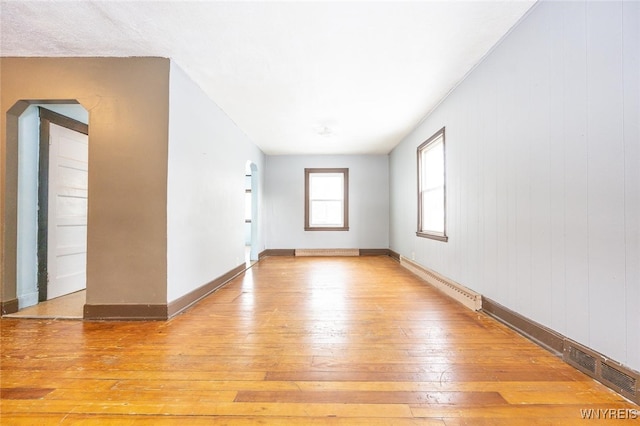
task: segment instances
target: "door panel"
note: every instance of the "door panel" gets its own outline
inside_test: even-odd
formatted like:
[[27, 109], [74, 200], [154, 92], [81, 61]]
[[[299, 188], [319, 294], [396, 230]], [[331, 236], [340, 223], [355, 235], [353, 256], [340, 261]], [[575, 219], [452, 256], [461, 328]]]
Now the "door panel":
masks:
[[87, 206], [88, 184], [88, 136], [55, 124], [50, 123], [49, 165], [48, 226], [48, 242], [47, 265], [48, 275], [47, 300], [86, 288]]

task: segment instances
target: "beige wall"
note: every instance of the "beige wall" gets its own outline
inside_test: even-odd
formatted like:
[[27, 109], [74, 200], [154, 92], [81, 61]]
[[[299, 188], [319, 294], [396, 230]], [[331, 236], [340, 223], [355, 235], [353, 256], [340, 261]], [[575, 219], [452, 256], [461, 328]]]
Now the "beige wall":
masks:
[[162, 58], [0, 58], [1, 127], [2, 143], [0, 149], [0, 210], [2, 243], [0, 247], [2, 291], [0, 300], [5, 302], [16, 298], [15, 256], [17, 169], [17, 117], [27, 104], [15, 105], [21, 100], [78, 100], [89, 112], [89, 193], [87, 283], [87, 303], [93, 305], [166, 304], [167, 300], [167, 175], [169, 84], [170, 60]]

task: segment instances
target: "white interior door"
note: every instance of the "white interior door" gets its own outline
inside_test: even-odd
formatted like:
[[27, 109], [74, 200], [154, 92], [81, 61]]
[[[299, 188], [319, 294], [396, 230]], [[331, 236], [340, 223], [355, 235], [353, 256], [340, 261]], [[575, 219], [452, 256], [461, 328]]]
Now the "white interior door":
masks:
[[88, 175], [88, 136], [52, 123], [50, 129], [49, 163], [47, 269], [48, 275], [47, 300], [81, 290], [86, 288], [87, 217]]

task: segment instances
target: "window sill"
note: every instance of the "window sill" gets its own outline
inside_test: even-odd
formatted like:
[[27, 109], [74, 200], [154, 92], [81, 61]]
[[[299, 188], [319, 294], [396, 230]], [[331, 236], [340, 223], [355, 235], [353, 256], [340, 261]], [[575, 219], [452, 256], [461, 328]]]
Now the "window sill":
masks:
[[444, 242], [448, 242], [448, 236], [444, 235], [437, 234], [433, 234], [421, 232], [416, 232], [416, 235], [419, 237], [431, 239]]

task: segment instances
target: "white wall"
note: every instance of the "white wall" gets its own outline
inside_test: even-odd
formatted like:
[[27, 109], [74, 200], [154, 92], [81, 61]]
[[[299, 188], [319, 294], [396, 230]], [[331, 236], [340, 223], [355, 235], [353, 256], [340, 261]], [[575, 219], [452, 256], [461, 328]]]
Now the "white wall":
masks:
[[[170, 75], [169, 140], [167, 223], [168, 303], [209, 282], [244, 263], [244, 237], [245, 169], [248, 159], [257, 166], [258, 179], [263, 181], [264, 165], [264, 155], [214, 102], [172, 61]], [[258, 245], [264, 247], [261, 231]]]
[[[266, 246], [270, 249], [356, 248], [389, 248], [388, 232], [389, 226], [389, 192], [388, 155], [325, 156], [321, 155], [292, 155], [290, 156], [266, 156], [266, 186], [265, 193], [267, 220]], [[349, 168], [349, 231], [304, 231], [304, 168]]]
[[19, 116], [18, 133], [18, 225], [17, 248], [17, 293], [19, 309], [38, 304], [37, 269], [37, 245], [38, 185], [39, 137], [40, 123], [38, 108], [40, 106], [74, 119], [88, 125], [88, 113], [80, 104], [35, 104], [30, 106]]
[[[441, 273], [530, 318], [640, 371], [640, 90], [640, 2], [539, 2], [530, 13], [429, 117], [392, 152], [390, 162], [391, 198], [391, 249]], [[416, 237], [416, 147], [441, 127], [446, 125], [448, 244]]]

